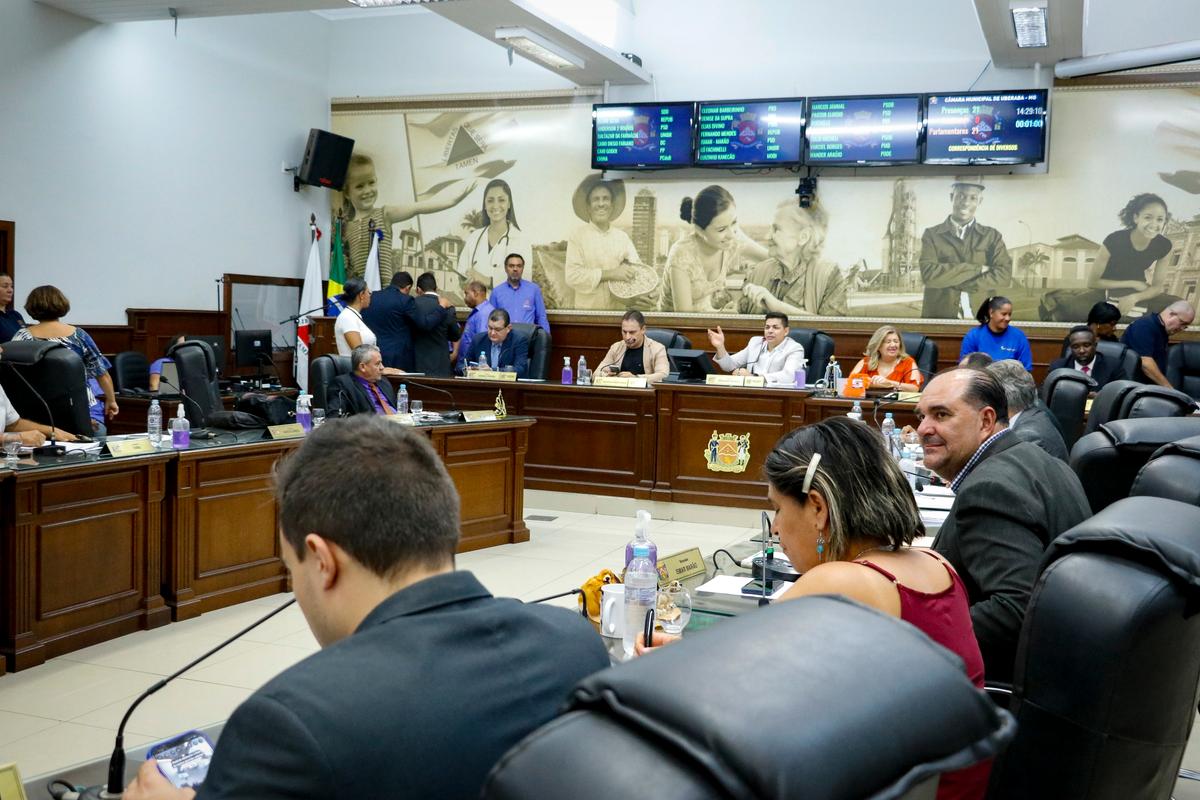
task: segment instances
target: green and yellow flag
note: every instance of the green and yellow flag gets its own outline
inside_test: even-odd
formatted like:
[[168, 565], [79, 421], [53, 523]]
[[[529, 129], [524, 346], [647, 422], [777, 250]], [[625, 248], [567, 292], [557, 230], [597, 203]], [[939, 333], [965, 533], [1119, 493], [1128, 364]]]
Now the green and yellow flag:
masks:
[[326, 295], [326, 315], [335, 317], [341, 312], [342, 306], [339, 297], [343, 290], [343, 286], [346, 279], [346, 270], [343, 246], [342, 221], [339, 217], [334, 222], [331, 246], [330, 267]]

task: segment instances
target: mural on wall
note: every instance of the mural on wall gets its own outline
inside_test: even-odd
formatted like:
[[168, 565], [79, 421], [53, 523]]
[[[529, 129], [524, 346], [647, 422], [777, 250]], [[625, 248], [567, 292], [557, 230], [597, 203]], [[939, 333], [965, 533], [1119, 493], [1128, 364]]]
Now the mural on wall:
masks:
[[385, 231], [380, 260], [384, 285], [395, 270], [434, 274], [442, 291], [459, 299], [468, 280], [492, 286], [505, 280], [504, 258], [515, 251], [526, 260], [525, 278], [540, 283], [548, 308], [566, 310], [641, 310], [712, 315], [783, 311], [793, 317], [970, 319], [985, 296], [1001, 293], [1012, 298], [1017, 320], [1081, 321], [1093, 303], [1108, 298], [1129, 317], [1155, 312], [1179, 297], [1197, 304], [1200, 260], [1200, 90], [1175, 88], [1057, 91], [1052, 97], [1050, 171], [1044, 175], [886, 175], [823, 171], [813, 208], [798, 207], [794, 175], [741, 175], [713, 170], [706, 181], [658, 173], [600, 175], [589, 169], [590, 106], [577, 104], [551, 108], [415, 112], [335, 111], [332, 129], [357, 141], [344, 193], [334, 193], [334, 212], [345, 215], [349, 274], [363, 273], [372, 225]]

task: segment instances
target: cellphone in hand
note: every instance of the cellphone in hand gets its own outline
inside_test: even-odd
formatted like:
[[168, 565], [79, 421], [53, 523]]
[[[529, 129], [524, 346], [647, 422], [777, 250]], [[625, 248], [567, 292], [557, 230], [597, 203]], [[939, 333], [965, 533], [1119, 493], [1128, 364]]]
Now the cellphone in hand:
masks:
[[207, 735], [198, 731], [190, 731], [177, 737], [152, 745], [147, 752], [147, 760], [155, 760], [160, 771], [176, 788], [196, 788], [205, 780], [214, 749], [214, 745]]
[[771, 580], [763, 581], [759, 579], [752, 579], [743, 586], [741, 591], [744, 595], [760, 597], [764, 596], [769, 597], [773, 595], [781, 583], [781, 581], [775, 580]]

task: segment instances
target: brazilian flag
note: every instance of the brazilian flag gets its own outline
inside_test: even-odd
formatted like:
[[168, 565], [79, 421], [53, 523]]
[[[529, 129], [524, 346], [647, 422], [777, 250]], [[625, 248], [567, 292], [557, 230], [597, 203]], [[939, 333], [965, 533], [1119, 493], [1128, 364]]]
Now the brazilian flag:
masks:
[[326, 296], [326, 316], [336, 317], [341, 311], [343, 307], [339, 297], [343, 290], [344, 283], [346, 279], [346, 269], [343, 245], [342, 220], [339, 218], [334, 221], [331, 247], [330, 268]]

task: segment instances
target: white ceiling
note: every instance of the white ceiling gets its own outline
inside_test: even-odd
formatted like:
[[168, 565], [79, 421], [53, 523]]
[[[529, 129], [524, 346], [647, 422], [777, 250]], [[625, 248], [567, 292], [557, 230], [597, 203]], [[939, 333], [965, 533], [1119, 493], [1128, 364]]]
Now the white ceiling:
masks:
[[342, 9], [349, 5], [347, 0], [37, 0], [42, 3], [76, 15], [103, 23], [160, 20], [171, 18], [167, 8], [175, 8], [180, 18], [195, 17], [206, 17], [316, 10], [321, 9]]

